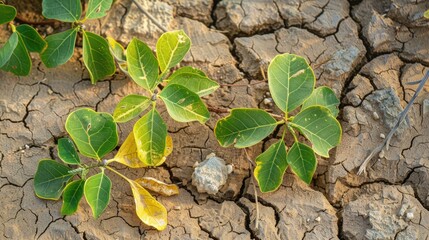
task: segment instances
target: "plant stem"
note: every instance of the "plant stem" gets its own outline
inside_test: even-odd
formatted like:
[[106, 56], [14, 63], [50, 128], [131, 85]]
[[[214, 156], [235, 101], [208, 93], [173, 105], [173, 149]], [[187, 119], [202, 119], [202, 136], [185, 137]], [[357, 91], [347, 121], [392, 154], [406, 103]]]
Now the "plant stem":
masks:
[[106, 166], [106, 170], [107, 169], [115, 173], [124, 179], [129, 182], [131, 180], [127, 178], [127, 177], [116, 170], [108, 166]]
[[258, 196], [255, 182], [254, 181], [252, 173], [254, 170], [254, 164], [251, 159], [248, 153], [246, 148], [244, 148], [244, 151], [246, 155], [246, 157], [249, 163], [250, 171], [251, 169], [250, 177], [253, 187], [255, 198], [255, 207], [256, 211], [255, 226], [255, 230], [258, 230], [259, 222], [259, 211]]
[[287, 124], [287, 127], [289, 131], [293, 136], [295, 142], [298, 142], [298, 139], [296, 134], [294, 130], [290, 125], [291, 124]]
[[[390, 141], [394, 134], [396, 132], [400, 125], [406, 117], [411, 107], [418, 96], [422, 90], [426, 82], [428, 81], [429, 77], [429, 71], [427, 71], [424, 77], [419, 81], [419, 85], [410, 101], [405, 108], [399, 115], [398, 119], [395, 125], [391, 130], [383, 142], [383, 143], [376, 147], [368, 156], [361, 165], [357, 174], [359, 175], [366, 172], [366, 168], [368, 164], [368, 163], [376, 153], [380, 152], [385, 146], [387, 151], [388, 150], [390, 143]], [[416, 83], [418, 82], [414, 82], [412, 83]]]
[[[207, 104], [207, 109], [212, 112], [220, 114], [226, 113], [230, 113], [231, 111], [231, 109], [219, 107], [215, 107], [208, 105]], [[271, 116], [280, 120], [278, 123], [279, 124], [284, 123], [284, 117], [280, 115], [276, 114], [275, 114], [268, 112]], [[266, 109], [261, 109], [266, 111], [268, 110]]]
[[164, 32], [165, 32], [169, 31], [161, 24], [148, 12], [135, 0], [132, 0], [132, 1], [144, 15], [145, 15], [160, 29]]

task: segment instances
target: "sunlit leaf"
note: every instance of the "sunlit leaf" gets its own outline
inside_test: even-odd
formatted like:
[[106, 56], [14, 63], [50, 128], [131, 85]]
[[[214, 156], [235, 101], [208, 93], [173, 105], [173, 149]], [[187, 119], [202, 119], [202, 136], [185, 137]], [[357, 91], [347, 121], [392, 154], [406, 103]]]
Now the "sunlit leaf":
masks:
[[167, 211], [164, 206], [155, 199], [150, 193], [137, 183], [131, 180], [128, 180], [130, 184], [134, 198], [136, 206], [136, 212], [141, 221], [147, 225], [151, 226], [155, 228], [160, 231], [165, 229], [167, 225]]
[[25, 76], [29, 75], [32, 66], [32, 62], [29, 54], [27, 50], [24, 42], [20, 34], [18, 32], [17, 35], [17, 44], [12, 53], [9, 59], [1, 68], [2, 70], [7, 71], [19, 76]]
[[311, 68], [304, 58], [296, 55], [285, 53], [287, 54], [278, 55], [273, 59], [268, 68], [268, 78], [269, 88], [274, 101], [279, 108], [286, 113], [290, 112], [302, 104], [312, 93], [315, 83], [315, 77]]
[[187, 36], [183, 30], [179, 30], [175, 31], [170, 31], [165, 33], [161, 35], [156, 45], [157, 55], [158, 60], [161, 71], [163, 73], [167, 72], [169, 69], [177, 64], [183, 59], [190, 48], [191, 42], [190, 38]]
[[94, 84], [99, 80], [103, 79], [114, 74], [116, 69], [113, 57], [109, 50], [109, 46], [106, 40], [100, 36], [91, 32], [83, 31], [83, 56], [84, 62], [90, 74], [91, 82]]
[[303, 104], [301, 108], [301, 110], [305, 109], [312, 106], [317, 106], [317, 105], [325, 107], [329, 110], [334, 117], [338, 117], [337, 116], [339, 112], [338, 107], [340, 103], [333, 90], [328, 87], [323, 86], [316, 89], [313, 92], [310, 96]]
[[111, 115], [106, 113], [99, 113], [87, 108], [83, 108], [70, 113], [66, 121], [65, 128], [75, 143], [80, 153], [88, 157], [100, 160], [104, 156], [115, 148], [118, 143], [118, 136], [117, 127]]
[[283, 176], [288, 165], [286, 158], [286, 145], [282, 139], [270, 146], [266, 151], [259, 155], [256, 159], [256, 166], [254, 170], [254, 175], [258, 183], [261, 192], [268, 192], [275, 191], [281, 184], [283, 180]]
[[98, 218], [103, 212], [107, 207], [110, 200], [111, 181], [104, 172], [102, 172], [92, 176], [87, 179], [84, 185], [84, 191], [85, 197], [92, 210], [94, 218]]
[[151, 105], [151, 100], [148, 98], [144, 96], [131, 94], [121, 99], [121, 100], [116, 107], [113, 114], [113, 117], [116, 122], [126, 122], [136, 117]]
[[318, 154], [324, 157], [329, 157], [329, 150], [336, 146], [340, 143], [341, 135], [341, 126], [337, 120], [332, 116], [327, 108], [319, 106], [314, 106], [305, 109], [295, 116], [291, 123], [290, 123], [292, 127], [297, 128], [312, 144], [313, 150]]
[[287, 161], [289, 165], [295, 174], [301, 179], [309, 185], [312, 179], [312, 178], [317, 166], [317, 162], [316, 157], [313, 150], [308, 146], [299, 142], [295, 142], [290, 149], [287, 155]]
[[219, 84], [216, 82], [208, 78], [204, 74], [201, 74], [199, 70], [189, 67], [185, 67], [177, 70], [168, 78], [169, 84], [178, 84], [183, 86], [187, 88], [200, 96], [204, 96], [209, 94], [213, 92], [219, 88]]
[[158, 112], [153, 108], [140, 119], [134, 126], [133, 130], [137, 148], [139, 158], [142, 162], [148, 166], [158, 166], [162, 164], [166, 159], [165, 154], [166, 149], [167, 127]]
[[128, 72], [132, 79], [139, 85], [147, 90], [151, 91], [159, 84], [158, 79], [158, 65], [157, 61], [150, 48], [144, 43], [136, 38], [133, 38], [127, 48], [127, 60]]
[[106, 38], [109, 44], [110, 50], [110, 51], [117, 61], [122, 62], [126, 62], [126, 56], [124, 47], [120, 44], [114, 39], [110, 37], [108, 37]]
[[72, 141], [68, 138], [62, 138], [58, 140], [58, 154], [61, 160], [66, 163], [68, 164], [77, 165], [75, 164], [80, 164], [80, 160], [78, 154], [74, 145]]
[[151, 190], [149, 191], [155, 192], [164, 196], [171, 196], [179, 194], [179, 189], [177, 185], [173, 184], [167, 184], [154, 178], [148, 177], [141, 177], [143, 178], [136, 179], [135, 182], [136, 182], [146, 189]]
[[48, 47], [42, 53], [40, 56], [43, 63], [49, 68], [55, 67], [63, 64], [67, 62], [72, 56], [74, 51], [78, 28], [74, 28], [63, 32], [55, 34], [50, 35], [45, 39], [48, 45]]
[[16, 33], [12, 33], [12, 34], [8, 40], [3, 46], [4, 47], [0, 48], [0, 67], [4, 66], [9, 60], [18, 44], [18, 33], [14, 32]]
[[216, 138], [223, 147], [227, 147], [234, 143], [236, 148], [244, 148], [256, 144], [272, 133], [277, 125], [277, 123], [275, 119], [263, 110], [255, 109], [233, 109], [230, 115], [218, 121], [214, 130]]
[[82, 9], [80, 0], [43, 0], [42, 5], [43, 12], [42, 13], [46, 18], [59, 20], [63, 22], [77, 22], [80, 18], [82, 13]]
[[168, 112], [173, 119], [179, 122], [184, 122], [199, 121], [200, 123], [204, 123], [210, 118], [210, 114], [203, 102], [197, 94], [191, 91], [185, 87], [181, 85], [175, 84], [170, 84], [165, 88], [163, 89], [159, 96], [164, 102], [167, 108]]
[[16, 16], [16, 10], [13, 6], [2, 4], [0, 2], [0, 25], [6, 23], [7, 23], [13, 20]]
[[64, 215], [72, 215], [77, 209], [80, 201], [83, 196], [85, 180], [80, 179], [72, 182], [68, 184], [67, 185], [64, 190], [63, 195], [63, 204], [61, 210], [61, 214]]
[[424, 18], [425, 17], [429, 19], [429, 10], [426, 10], [424, 14]]
[[31, 52], [36, 52], [41, 53], [47, 47], [47, 43], [46, 42], [34, 28], [29, 25], [25, 24], [23, 24], [16, 27], [17, 32], [18, 31], [22, 38], [28, 51]]
[[36, 173], [34, 179], [34, 187], [36, 195], [40, 198], [54, 200], [58, 200], [60, 197], [65, 187], [67, 182], [74, 176], [68, 172], [72, 169], [68, 167], [53, 160], [45, 159], [39, 162]]
[[117, 162], [125, 165], [132, 168], [137, 168], [146, 167], [147, 165], [139, 159], [138, 154], [137, 148], [134, 136], [134, 132], [133, 134], [132, 130], [124, 142], [115, 156], [114, 159]]
[[111, 7], [113, 0], [89, 0], [88, 2], [88, 6], [86, 12], [86, 18], [89, 19], [95, 19], [103, 17], [107, 14], [107, 12]]

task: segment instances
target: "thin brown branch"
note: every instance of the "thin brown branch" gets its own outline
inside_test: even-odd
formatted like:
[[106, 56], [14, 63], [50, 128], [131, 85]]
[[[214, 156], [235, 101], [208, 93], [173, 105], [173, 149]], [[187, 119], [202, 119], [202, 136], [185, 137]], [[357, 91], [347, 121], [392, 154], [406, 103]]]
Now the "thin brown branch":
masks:
[[411, 107], [422, 90], [426, 82], [428, 81], [429, 77], [429, 71], [427, 71], [424, 77], [419, 81], [419, 85], [414, 94], [412, 98], [405, 108], [399, 115], [398, 119], [395, 125], [391, 130], [383, 142], [383, 143], [376, 147], [368, 156], [361, 165], [357, 174], [359, 175], [366, 172], [366, 168], [369, 162], [373, 157], [376, 154], [381, 151], [385, 146], [387, 151], [388, 150], [390, 143], [392, 137], [406, 117]]

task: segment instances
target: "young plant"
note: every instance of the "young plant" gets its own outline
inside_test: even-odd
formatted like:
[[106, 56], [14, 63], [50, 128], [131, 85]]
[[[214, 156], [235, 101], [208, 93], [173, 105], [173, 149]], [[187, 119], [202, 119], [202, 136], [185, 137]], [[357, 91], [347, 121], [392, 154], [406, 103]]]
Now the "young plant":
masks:
[[55, 19], [64, 22], [72, 23], [72, 28], [68, 30], [48, 36], [46, 39], [48, 46], [41, 54], [41, 61], [49, 68], [55, 67], [65, 63], [71, 58], [73, 54], [78, 33], [81, 33], [83, 37], [83, 57], [84, 63], [90, 75], [91, 81], [94, 85], [98, 81], [114, 74], [116, 69], [113, 57], [110, 52], [108, 43], [104, 38], [94, 33], [84, 30], [83, 24], [89, 19], [97, 19], [105, 16], [111, 7], [113, 0], [89, 0], [87, 6], [86, 12], [82, 19], [82, 6], [80, 0], [70, 0], [66, 1], [50, 0], [43, 0], [42, 4], [43, 10], [42, 15], [49, 19]]
[[[62, 138], [58, 140], [58, 155], [63, 164], [51, 159], [44, 159], [39, 162], [34, 181], [34, 188], [37, 196], [44, 199], [57, 200], [62, 196], [63, 202], [60, 214], [71, 215], [77, 210], [79, 203], [84, 195], [91, 208], [94, 218], [98, 218], [107, 207], [109, 203], [112, 182], [107, 175], [106, 170], [116, 174], [123, 178], [130, 184], [136, 205], [136, 213], [143, 223], [154, 227], [159, 230], [163, 230], [167, 224], [167, 212], [164, 206], [157, 201], [145, 188], [167, 196], [178, 194], [178, 186], [161, 182], [152, 178], [142, 178], [131, 180], [113, 168], [109, 164], [113, 162], [119, 162], [131, 167], [141, 167], [142, 164], [137, 156], [138, 152], [132, 133], [121, 146], [114, 158], [108, 160], [102, 159], [118, 145], [118, 137], [117, 126], [110, 114], [106, 113], [98, 113], [90, 109], [84, 108], [73, 112], [67, 117], [65, 127], [71, 138]], [[79, 156], [78, 152], [82, 155], [93, 160], [93, 163], [84, 163]], [[167, 142], [167, 148], [164, 154], [168, 155], [172, 152], [171, 142]], [[92, 169], [96, 169], [96, 175]]]
[[139, 157], [143, 166], [160, 166], [165, 160], [167, 143], [170, 138], [167, 131], [167, 127], [156, 108], [158, 98], [164, 103], [170, 116], [178, 122], [188, 122], [197, 121], [204, 124], [210, 117], [209, 112], [200, 97], [210, 94], [220, 86], [216, 82], [210, 79], [200, 70], [190, 67], [181, 67], [168, 77], [171, 68], [180, 63], [189, 50], [191, 45], [190, 38], [181, 30], [164, 33], [156, 44], [157, 59], [151, 49], [143, 42], [134, 37], [127, 48], [126, 53], [123, 47], [111, 38], [108, 39], [113, 53], [121, 69], [129, 75], [136, 83], [147, 91], [150, 95], [128, 95], [119, 102], [113, 113], [114, 120], [119, 123], [128, 121], [136, 117], [149, 108], [148, 112], [136, 122], [133, 128], [133, 133], [129, 136], [135, 139]]
[[[314, 90], [315, 78], [313, 71], [304, 58], [288, 53], [274, 57], [268, 68], [268, 83], [271, 94], [276, 105], [284, 114], [278, 120], [264, 110], [247, 108], [237, 109], [232, 109], [230, 115], [218, 121], [215, 127], [215, 135], [220, 144], [225, 147], [233, 145], [237, 148], [245, 148], [255, 145], [271, 134], [277, 126], [284, 125], [281, 138], [256, 158], [256, 167], [254, 171], [254, 175], [262, 192], [269, 192], [274, 191], [281, 185], [285, 171], [289, 167], [301, 179], [309, 185], [316, 169], [317, 163], [315, 153], [323, 157], [329, 157], [329, 150], [338, 145], [341, 138], [341, 127], [337, 119], [339, 101], [332, 90], [327, 87], [320, 87]], [[293, 138], [294, 142], [290, 148], [287, 147], [284, 140], [288, 131]], [[311, 142], [312, 147], [300, 142], [296, 130]], [[293, 116], [289, 115], [299, 108], [300, 112]]]
[[[211, 93], [219, 87], [217, 83], [209, 79], [202, 71], [189, 67], [180, 68], [165, 80], [171, 68], [180, 62], [189, 50], [190, 46], [190, 40], [182, 30], [164, 33], [160, 38], [157, 45], [158, 61], [149, 47], [138, 39], [133, 39], [127, 49], [126, 56], [124, 49], [114, 39], [109, 39], [112, 52], [118, 60], [119, 66], [129, 74], [134, 81], [149, 92], [151, 96], [129, 95], [122, 99], [114, 111], [113, 117], [107, 113], [98, 113], [86, 108], [72, 112], [67, 118], [65, 127], [75, 144], [69, 139], [65, 138], [58, 140], [58, 155], [64, 163], [78, 168], [73, 169], [54, 160], [46, 159], [40, 161], [34, 180], [34, 186], [37, 197], [47, 199], [58, 200], [62, 194], [63, 199], [62, 214], [67, 215], [73, 214], [77, 209], [80, 199], [84, 195], [93, 212], [93, 217], [98, 218], [108, 205], [110, 197], [111, 181], [104, 170], [108, 170], [124, 178], [130, 184], [135, 200], [137, 214], [143, 223], [154, 227], [159, 230], [163, 230], [167, 225], [167, 211], [145, 188], [167, 196], [178, 194], [178, 186], [166, 184], [151, 178], [142, 178], [131, 180], [108, 165], [114, 161], [132, 168], [152, 167], [161, 165], [172, 152], [172, 140], [167, 131], [167, 127], [162, 118], [156, 109], [158, 97], [164, 102], [172, 118], [181, 122], [198, 121], [204, 123], [209, 119], [209, 112], [200, 97]], [[104, 156], [109, 153], [116, 147], [118, 142], [117, 123], [129, 121], [139, 115], [150, 106], [149, 111], [139, 119], [114, 158], [107, 160], [103, 160]], [[78, 155], [78, 151], [82, 155], [97, 161], [93, 164], [82, 163]], [[99, 169], [98, 173], [89, 177], [92, 168]]]
[[45, 41], [34, 28], [26, 24], [15, 26], [12, 21], [16, 18], [16, 10], [13, 6], [5, 5], [0, 2], [0, 25], [2, 24], [9, 23], [12, 33], [7, 41], [0, 50], [0, 69], [14, 74], [18, 76], [25, 76], [29, 75], [32, 65], [32, 63], [29, 52], [33, 52], [42, 53], [45, 49], [47, 45]]

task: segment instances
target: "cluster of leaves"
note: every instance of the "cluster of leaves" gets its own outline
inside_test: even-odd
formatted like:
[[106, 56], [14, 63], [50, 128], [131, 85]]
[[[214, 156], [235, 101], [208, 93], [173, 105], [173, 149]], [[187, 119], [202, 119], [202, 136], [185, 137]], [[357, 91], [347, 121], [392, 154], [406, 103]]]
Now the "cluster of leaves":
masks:
[[[110, 49], [117, 60], [120, 68], [149, 93], [149, 96], [137, 95], [128, 95], [120, 101], [114, 111], [113, 116], [107, 113], [98, 113], [86, 108], [77, 110], [69, 115], [66, 122], [66, 129], [76, 145], [77, 150], [70, 139], [65, 138], [58, 141], [58, 155], [65, 164], [79, 166], [75, 169], [50, 159], [40, 160], [34, 181], [34, 186], [37, 197], [47, 199], [58, 200], [62, 194], [63, 199], [62, 214], [68, 215], [74, 213], [83, 194], [92, 209], [93, 214], [96, 219], [107, 207], [110, 197], [111, 182], [105, 173], [105, 169], [112, 171], [126, 180], [130, 185], [135, 199], [137, 216], [146, 224], [161, 230], [167, 226], [167, 211], [145, 188], [168, 196], [179, 193], [176, 185], [168, 185], [150, 178], [142, 178], [132, 181], [108, 165], [112, 162], [117, 162], [132, 168], [153, 167], [161, 165], [171, 153], [173, 148], [172, 140], [167, 131], [167, 127], [156, 108], [158, 98], [162, 100], [172, 118], [181, 122], [199, 121], [204, 124], [209, 118], [209, 112], [200, 97], [211, 93], [219, 87], [217, 83], [210, 79], [200, 70], [190, 67], [182, 67], [170, 75], [170, 69], [179, 63], [189, 51], [191, 42], [188, 36], [182, 31], [173, 31], [162, 34], [157, 43], [157, 58], [145, 43], [135, 38], [130, 43], [125, 51], [123, 47], [113, 39], [109, 39]], [[135, 124], [132, 131], [120, 148], [115, 157], [109, 160], [101, 160], [104, 156], [112, 151], [118, 143], [117, 123], [126, 122], [140, 115], [150, 108]], [[97, 161], [95, 165], [82, 164], [78, 156], [77, 149], [81, 154]], [[99, 168], [100, 172], [92, 176], [86, 177], [92, 168]]]
[[[107, 40], [97, 34], [84, 30], [83, 24], [89, 19], [97, 19], [105, 16], [107, 11], [111, 8], [113, 0], [89, 0], [87, 4], [86, 13], [82, 17], [82, 5], [80, 0], [70, 0], [66, 1], [54, 0], [43, 0], [42, 4], [43, 10], [42, 15], [49, 19], [53, 19], [72, 24], [71, 29], [42, 38], [35, 29], [30, 26], [25, 24], [17, 27], [10, 23], [13, 32], [7, 43], [0, 50], [0, 66], [2, 70], [8, 71], [20, 76], [25, 76], [29, 74], [31, 69], [31, 59], [28, 52], [38, 52], [42, 61], [48, 68], [56, 67], [65, 63], [71, 58], [74, 52], [76, 40], [79, 32], [82, 36], [83, 40], [83, 57], [84, 63], [90, 75], [91, 81], [94, 84], [98, 81], [114, 74], [116, 69], [113, 57], [109, 50], [109, 46]], [[16, 17], [16, 11], [14, 7], [2, 4], [0, 7], [0, 24], [10, 22]]]
[[12, 33], [8, 40], [0, 50], [0, 69], [7, 71], [19, 76], [25, 76], [29, 74], [32, 66], [32, 63], [29, 52], [36, 52], [40, 54], [46, 49], [47, 45], [46, 41], [44, 40], [34, 28], [26, 24], [15, 26], [12, 22], [15, 18], [17, 13], [14, 7], [0, 3], [0, 25], [8, 23], [12, 29]]
[[130, 42], [126, 50], [118, 43], [112, 39], [109, 39], [111, 50], [121, 69], [125, 72], [140, 86], [148, 92], [150, 96], [136, 95], [128, 95], [119, 102], [114, 111], [113, 115], [115, 122], [126, 122], [136, 117], [149, 108], [146, 114], [137, 121], [133, 128], [133, 132], [142, 166], [160, 166], [166, 159], [167, 144], [170, 138], [168, 134], [166, 125], [156, 108], [158, 98], [164, 103], [170, 116], [178, 122], [188, 122], [197, 121], [203, 124], [209, 119], [210, 115], [201, 98], [215, 91], [219, 86], [216, 82], [210, 79], [200, 70], [190, 67], [182, 67], [169, 76], [170, 69], [182, 61], [190, 48], [191, 42], [189, 38], [182, 30], [163, 33], [156, 44], [156, 57], [148, 46], [143, 42], [135, 38]]
[[[34, 188], [37, 196], [44, 199], [57, 200], [62, 196], [63, 203], [60, 214], [67, 215], [72, 215], [77, 209], [80, 201], [84, 195], [90, 206], [94, 217], [98, 218], [109, 204], [112, 183], [105, 170], [109, 170], [125, 179], [130, 185], [135, 201], [137, 214], [141, 221], [160, 230], [164, 229], [167, 224], [167, 212], [164, 206], [157, 201], [146, 189], [168, 196], [178, 194], [178, 186], [161, 182], [151, 178], [142, 178], [131, 180], [108, 165], [113, 162], [125, 163], [129, 166], [138, 166], [139, 162], [136, 144], [131, 134], [122, 145], [114, 158], [107, 160], [101, 159], [116, 148], [118, 141], [117, 125], [109, 113], [98, 113], [86, 107], [73, 112], [68, 116], [65, 126], [73, 141], [68, 138], [62, 138], [58, 140], [58, 155], [63, 164], [51, 159], [44, 159], [39, 162], [34, 181]], [[82, 163], [78, 153], [95, 161], [91, 164]], [[91, 169], [99, 169], [99, 172], [90, 176]], [[77, 166], [74, 170], [69, 166]]]
[[[256, 167], [254, 171], [254, 175], [262, 192], [269, 192], [274, 191], [281, 185], [284, 174], [288, 166], [301, 179], [308, 184], [310, 183], [317, 165], [316, 153], [323, 157], [329, 157], [329, 150], [338, 145], [341, 138], [341, 127], [337, 119], [339, 101], [332, 90], [327, 87], [320, 87], [314, 90], [315, 78], [313, 71], [304, 58], [291, 54], [285, 54], [274, 57], [268, 68], [268, 81], [271, 94], [276, 105], [284, 114], [281, 120], [277, 120], [267, 112], [259, 109], [233, 109], [230, 115], [218, 121], [215, 128], [215, 135], [221, 145], [227, 147], [233, 144], [237, 148], [245, 148], [257, 144], [272, 133], [277, 126], [283, 125], [282, 137], [256, 158]], [[285, 143], [285, 136], [288, 131], [294, 139], [293, 145], [288, 149]], [[296, 130], [311, 142], [312, 147], [300, 142]], [[294, 116], [289, 115], [300, 106], [300, 111]]]
[[48, 68], [56, 67], [65, 63], [71, 58], [74, 52], [77, 34], [81, 33], [83, 37], [83, 57], [84, 63], [90, 75], [91, 81], [94, 85], [98, 81], [114, 74], [116, 69], [113, 57], [109, 51], [109, 46], [106, 39], [94, 33], [84, 30], [82, 24], [89, 19], [97, 19], [105, 16], [111, 7], [113, 0], [89, 0], [87, 6], [85, 15], [82, 17], [82, 6], [80, 0], [70, 0], [66, 1], [52, 0], [43, 0], [42, 4], [43, 10], [42, 15], [49, 19], [55, 19], [64, 22], [72, 23], [72, 28], [63, 32], [57, 33], [46, 37], [47, 46], [46, 50], [41, 53], [41, 60]]

